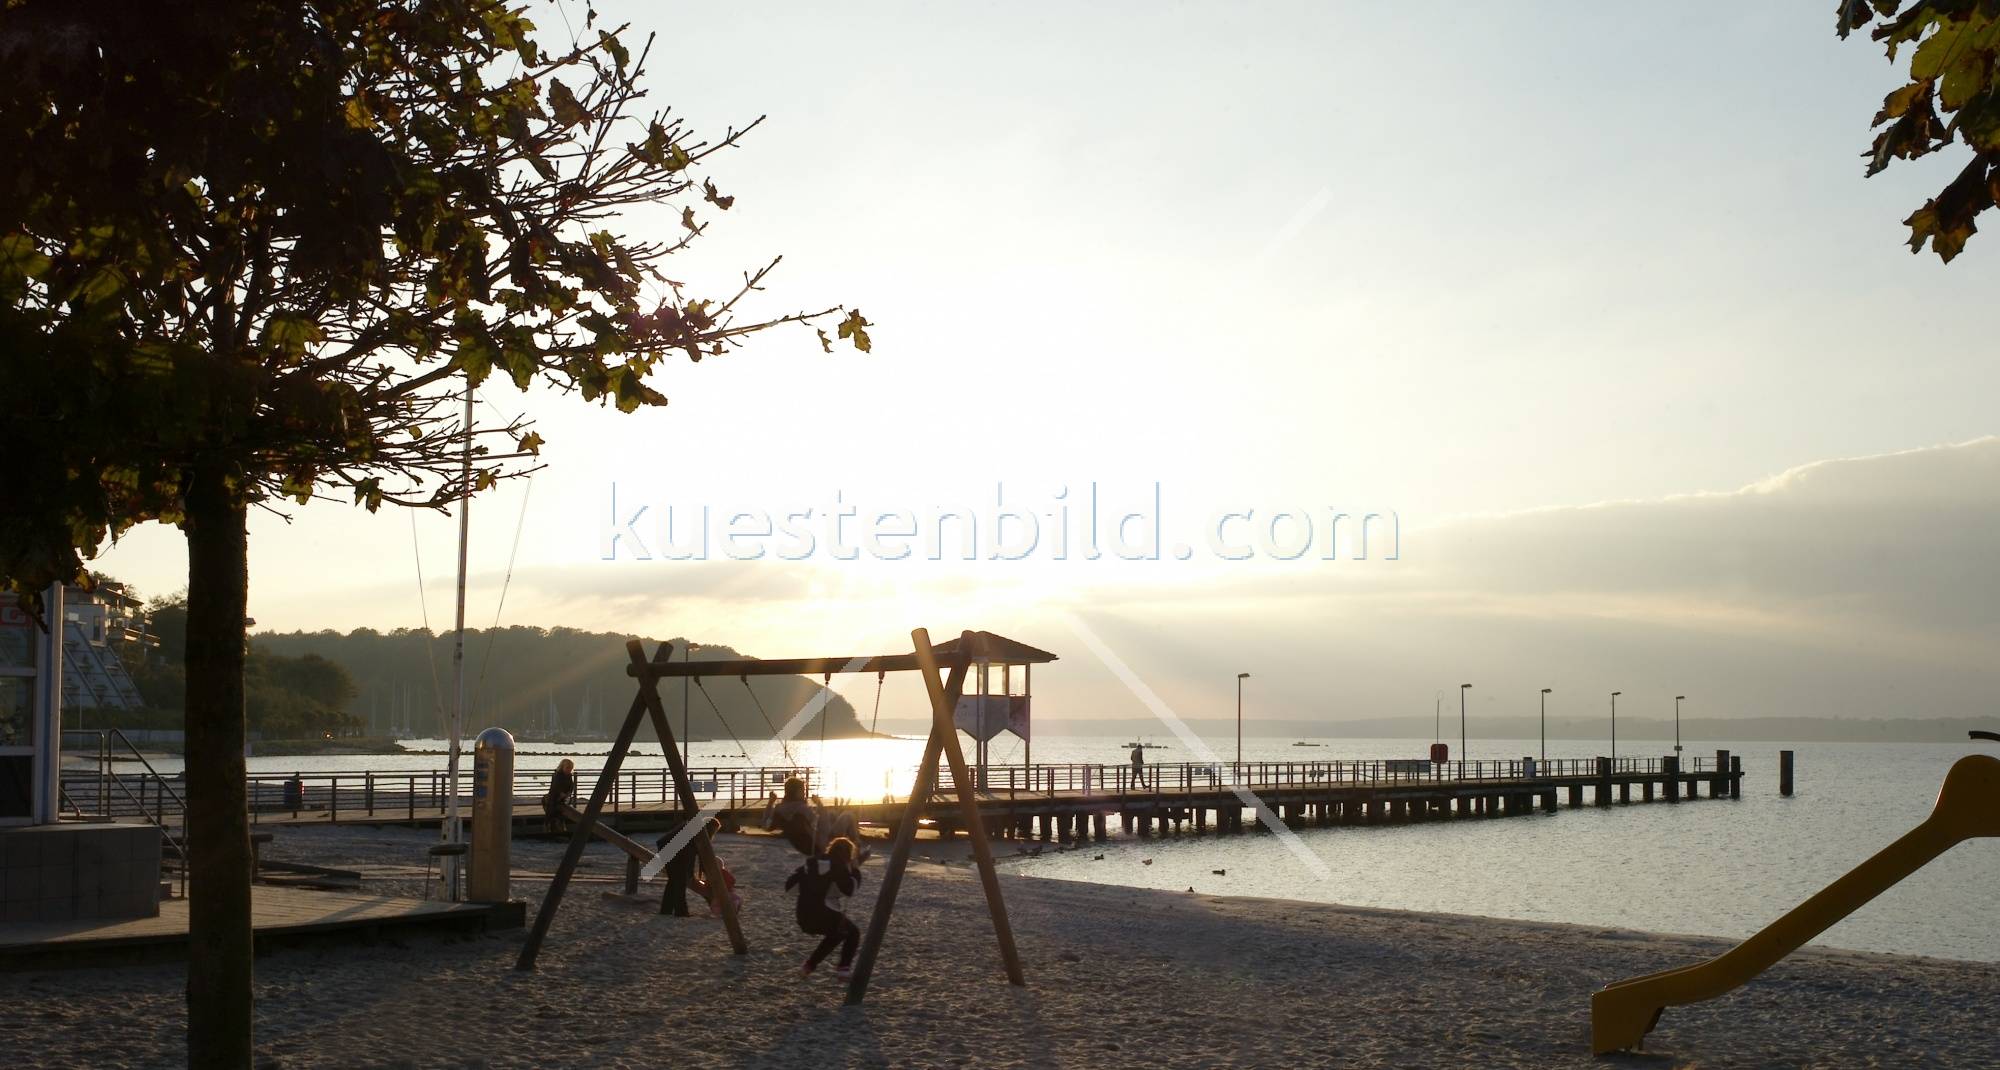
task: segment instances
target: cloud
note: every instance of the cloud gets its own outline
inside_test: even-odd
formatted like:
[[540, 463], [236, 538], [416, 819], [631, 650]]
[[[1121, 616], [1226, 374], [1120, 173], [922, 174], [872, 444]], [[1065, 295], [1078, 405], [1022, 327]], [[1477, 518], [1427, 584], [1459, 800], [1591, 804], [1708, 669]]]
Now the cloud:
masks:
[[[1265, 569], [1169, 596], [1139, 587], [1096, 596], [1083, 612], [1172, 701], [1204, 708], [1224, 706], [1236, 671], [1256, 671], [1264, 708], [1279, 716], [1335, 720], [1415, 713], [1438, 690], [1476, 681], [1475, 700], [1529, 713], [1541, 686], [1556, 686], [1564, 701], [1602, 704], [1611, 689], [1670, 709], [1672, 694], [1702, 692], [1703, 715], [1955, 716], [1999, 712], [2000, 649], [2000, 437], [1966, 443], [1801, 466], [1736, 490], [1468, 518], [1426, 530], [1405, 530], [1401, 561], [1327, 566], [1312, 574]], [[1108, 703], [1113, 693], [1094, 680], [1088, 690]]]

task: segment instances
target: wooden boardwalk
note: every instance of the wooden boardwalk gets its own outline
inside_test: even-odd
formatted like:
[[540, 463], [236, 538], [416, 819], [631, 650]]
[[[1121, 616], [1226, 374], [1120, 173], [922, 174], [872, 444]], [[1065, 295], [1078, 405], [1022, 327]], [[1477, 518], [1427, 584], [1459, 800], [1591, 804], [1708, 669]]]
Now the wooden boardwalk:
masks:
[[[253, 921], [258, 951], [329, 935], [348, 941], [403, 931], [467, 932], [520, 927], [523, 922], [523, 903], [477, 904], [322, 891], [258, 884], [252, 888]], [[0, 924], [0, 971], [93, 965], [138, 960], [174, 959], [184, 956], [189, 928], [187, 899], [162, 900], [156, 917]]]

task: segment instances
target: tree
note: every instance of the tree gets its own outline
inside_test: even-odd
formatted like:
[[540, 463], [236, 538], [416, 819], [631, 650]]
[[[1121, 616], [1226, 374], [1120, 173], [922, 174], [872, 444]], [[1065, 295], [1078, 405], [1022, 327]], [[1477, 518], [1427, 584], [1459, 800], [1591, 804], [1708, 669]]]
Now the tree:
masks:
[[[667, 403], [656, 378], [671, 357], [708, 358], [775, 324], [839, 319], [839, 336], [867, 351], [867, 320], [844, 308], [758, 318], [739, 306], [759, 291], [775, 260], [716, 298], [690, 294], [661, 270], [733, 202], [702, 175], [702, 164], [757, 124], [706, 141], [666, 112], [636, 113], [650, 42], [633, 55], [620, 29], [598, 30], [590, 10], [568, 17], [584, 35], [545, 51], [521, 10], [482, 0], [228, 0], [171, 20], [129, 4], [9, 3], [0, 20], [0, 262], [0, 446], [14, 483], [0, 510], [0, 576], [25, 593], [74, 576], [104, 539], [149, 519], [179, 524], [187, 537], [186, 691], [190, 869], [189, 1056], [195, 1066], [248, 1066], [252, 1055], [248, 832], [243, 771], [247, 509], [332, 494], [365, 506], [444, 507], [534, 465], [543, 439], [522, 424], [475, 430], [459, 416], [461, 396], [497, 370], [522, 390], [537, 382], [625, 412]], [[625, 209], [656, 203], [679, 209], [675, 235], [640, 239], [613, 231]]]
[[1917, 159], [1961, 141], [1972, 151], [1972, 160], [1938, 193], [1906, 219], [1912, 252], [1921, 252], [1927, 243], [1940, 260], [1950, 262], [1976, 231], [1976, 217], [2000, 200], [2000, 35], [2000, 5], [1989, 0], [1840, 0], [1837, 29], [1843, 39], [1855, 30], [1876, 23], [1870, 37], [1885, 43], [1892, 64], [1908, 45], [1908, 83], [1888, 94], [1870, 126], [1880, 129], [1868, 153], [1867, 175], [1879, 174], [1895, 159]]

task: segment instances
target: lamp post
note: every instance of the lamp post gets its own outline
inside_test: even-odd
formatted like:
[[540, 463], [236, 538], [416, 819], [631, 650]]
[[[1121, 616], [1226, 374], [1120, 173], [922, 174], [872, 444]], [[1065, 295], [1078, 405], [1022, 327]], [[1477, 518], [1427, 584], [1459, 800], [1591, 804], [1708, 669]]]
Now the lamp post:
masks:
[[1546, 696], [1552, 692], [1552, 688], [1543, 688], [1540, 692], [1541, 714], [1540, 718], [1541, 734], [1541, 761], [1545, 766], [1546, 760]]
[[1461, 698], [1461, 737], [1460, 760], [1462, 762], [1467, 759], [1466, 726], [1466, 693], [1473, 685], [1469, 683], [1460, 684]]
[[1685, 700], [1686, 696], [1678, 694], [1675, 698], [1675, 743], [1674, 750], [1677, 758], [1682, 750], [1680, 728], [1680, 703]]
[[1252, 675], [1246, 672], [1239, 672], [1237, 676], [1237, 722], [1236, 761], [1239, 768], [1242, 758], [1242, 707], [1243, 681]]
[[1610, 698], [1611, 720], [1611, 759], [1615, 772], [1616, 750], [1616, 698], [1621, 695], [1623, 691], [1613, 691]]
[[[683, 675], [683, 729], [681, 740], [683, 748], [683, 768], [687, 767], [691, 760], [690, 705], [689, 683], [692, 677]], [[684, 663], [691, 662], [693, 648], [697, 644], [684, 640]]]

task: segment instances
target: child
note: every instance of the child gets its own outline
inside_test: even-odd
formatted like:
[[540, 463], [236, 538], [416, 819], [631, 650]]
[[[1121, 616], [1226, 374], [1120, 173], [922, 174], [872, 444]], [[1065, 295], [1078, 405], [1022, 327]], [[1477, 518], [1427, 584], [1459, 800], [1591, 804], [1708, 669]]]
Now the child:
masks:
[[856, 848], [852, 840], [839, 836], [830, 843], [824, 856], [812, 856], [787, 879], [785, 889], [798, 888], [796, 919], [802, 931], [823, 938], [802, 966], [801, 977], [809, 977], [837, 944], [842, 953], [834, 971], [836, 978], [849, 978], [860, 931], [841, 909], [844, 899], [855, 892], [861, 877], [855, 863]]
[[[681, 849], [665, 863], [666, 881], [660, 905], [660, 914], [681, 917], [690, 916], [685, 894], [694, 880], [698, 857], [698, 848], [691, 838]], [[680, 831], [676, 828], [660, 836], [656, 842], [656, 848], [665, 850]]]
[[[710, 917], [722, 916], [725, 897], [739, 907], [742, 901], [740, 895], [735, 891], [736, 879], [733, 872], [717, 855], [717, 865], [721, 874], [723, 887], [719, 890], [711, 887], [705, 873], [695, 868], [692, 879], [692, 890], [708, 903], [708, 912]], [[707, 824], [707, 834], [712, 847], [721, 828], [720, 819], [710, 818]]]
[[[835, 835], [859, 840], [859, 819], [850, 811], [833, 812], [815, 795], [808, 802], [803, 779], [791, 777], [785, 781], [783, 799], [775, 795], [770, 796], [761, 823], [763, 828], [777, 831], [799, 852], [808, 856], [820, 854]], [[864, 861], [869, 853], [863, 850], [858, 857]]]

